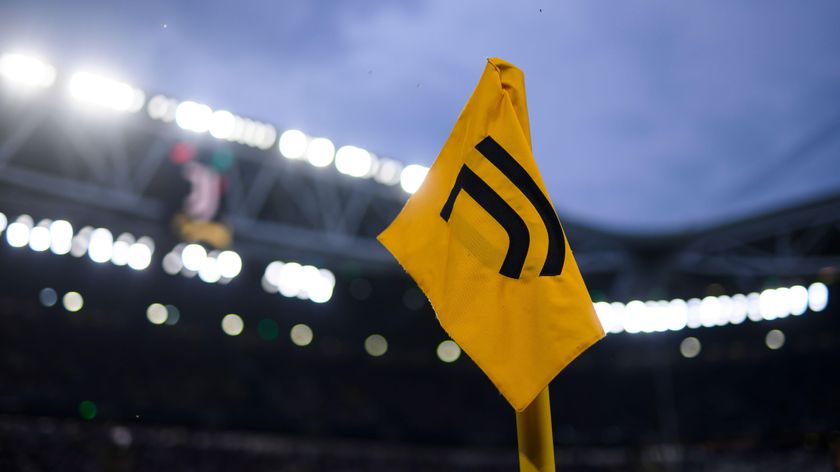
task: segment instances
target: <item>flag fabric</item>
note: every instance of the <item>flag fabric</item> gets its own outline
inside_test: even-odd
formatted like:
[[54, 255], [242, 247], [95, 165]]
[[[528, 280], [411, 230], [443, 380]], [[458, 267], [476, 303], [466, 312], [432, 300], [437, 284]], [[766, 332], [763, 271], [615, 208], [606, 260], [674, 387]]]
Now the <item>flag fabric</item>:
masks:
[[586, 349], [605, 335], [532, 155], [523, 71], [500, 59], [489, 59], [482, 77], [420, 188], [411, 196], [395, 220], [378, 237], [427, 295], [443, 328], [477, 364], [518, 412], [526, 408], [557, 374]]

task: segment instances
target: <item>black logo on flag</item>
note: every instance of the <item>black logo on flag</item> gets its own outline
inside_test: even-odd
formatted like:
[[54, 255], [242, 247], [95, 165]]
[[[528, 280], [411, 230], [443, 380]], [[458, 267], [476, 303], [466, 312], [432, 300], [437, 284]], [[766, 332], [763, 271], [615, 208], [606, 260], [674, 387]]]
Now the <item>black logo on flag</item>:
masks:
[[[466, 165], [462, 165], [449, 196], [440, 213], [441, 217], [448, 222], [458, 195], [462, 190], [472, 197], [482, 208], [502, 226], [509, 238], [509, 245], [506, 255], [499, 271], [501, 275], [515, 279], [519, 278], [527, 255], [530, 243], [530, 233], [524, 220], [504, 199]], [[534, 180], [520, 164], [501, 146], [489, 135], [474, 147], [506, 176], [525, 196], [537, 211], [542, 220], [548, 234], [548, 247], [545, 261], [539, 276], [555, 276], [561, 274], [565, 258], [565, 240], [560, 223], [551, 204]]]

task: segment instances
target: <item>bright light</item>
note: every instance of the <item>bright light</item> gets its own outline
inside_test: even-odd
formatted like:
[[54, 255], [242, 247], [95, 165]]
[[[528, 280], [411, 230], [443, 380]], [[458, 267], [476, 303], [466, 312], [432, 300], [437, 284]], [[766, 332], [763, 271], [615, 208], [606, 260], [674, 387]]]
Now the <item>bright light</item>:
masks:
[[93, 262], [102, 263], [106, 262], [111, 259], [113, 252], [113, 237], [111, 232], [104, 228], [98, 228], [93, 230], [90, 236], [90, 241], [88, 247], [88, 255]]
[[291, 298], [295, 297], [309, 300], [316, 303], [325, 303], [331, 299], [335, 285], [335, 275], [327, 269], [322, 269], [309, 265], [304, 266], [295, 262], [286, 262], [274, 261], [266, 267], [262, 280], [263, 288], [270, 293], [278, 292], [283, 296]]
[[438, 345], [437, 350], [437, 355], [441, 361], [447, 363], [451, 363], [455, 361], [459, 358], [461, 354], [461, 350], [459, 346], [454, 341], [450, 340], [445, 340]]
[[790, 288], [789, 292], [790, 302], [790, 311], [792, 315], [799, 316], [805, 313], [808, 309], [809, 302], [808, 291], [804, 286], [798, 285]]
[[735, 324], [740, 324], [745, 321], [748, 311], [748, 300], [746, 296], [742, 294], [736, 294], [731, 297], [732, 309], [730, 313], [730, 323]]
[[400, 184], [404, 191], [410, 194], [412, 194], [416, 192], [422, 184], [429, 170], [427, 167], [415, 164], [406, 166], [402, 171], [400, 178]]
[[299, 159], [303, 157], [307, 150], [308, 140], [307, 136], [301, 131], [292, 129], [282, 133], [278, 142], [278, 147], [284, 158], [291, 159]]
[[50, 233], [48, 227], [40, 225], [31, 229], [29, 235], [29, 245], [30, 249], [40, 252], [48, 250], [51, 242], [50, 237]]
[[144, 270], [150, 265], [152, 256], [152, 248], [147, 244], [142, 241], [138, 241], [130, 246], [128, 254], [128, 266], [135, 270]]
[[156, 95], [150, 99], [147, 105], [147, 112], [150, 118], [166, 122], [171, 122], [175, 120], [175, 115], [178, 101], [161, 95]]
[[316, 167], [324, 167], [333, 162], [334, 157], [336, 157], [334, 144], [329, 139], [321, 137], [312, 139], [307, 148], [306, 157], [310, 164]]
[[8, 221], [6, 215], [1, 212], [0, 213], [0, 233], [1, 233], [6, 229]]
[[397, 185], [400, 181], [401, 173], [404, 167], [400, 162], [392, 159], [380, 159], [377, 170], [373, 177], [375, 181], [387, 185]]
[[81, 295], [77, 292], [67, 292], [62, 299], [63, 305], [66, 310], [70, 312], [77, 312], [83, 308], [84, 301]]
[[234, 136], [236, 125], [236, 117], [231, 112], [223, 110], [216, 110], [212, 115], [209, 127], [209, 131], [212, 137], [225, 140]]
[[162, 261], [162, 266], [165, 272], [171, 275], [174, 275], [181, 271], [183, 264], [180, 256], [173, 252], [168, 252], [164, 257]]
[[227, 250], [221, 252], [216, 259], [216, 264], [221, 277], [232, 279], [236, 277], [240, 272], [242, 268], [242, 261], [240, 256], [234, 251]]
[[353, 146], [343, 146], [336, 151], [335, 160], [335, 165], [338, 171], [344, 174], [356, 177], [365, 177], [370, 175], [375, 163], [374, 158], [367, 150]]
[[25, 246], [28, 244], [30, 235], [30, 227], [27, 225], [19, 221], [15, 221], [6, 227], [6, 239], [9, 245], [13, 247], [20, 248]]
[[125, 112], [136, 112], [143, 107], [145, 96], [142, 91], [126, 83], [88, 72], [80, 72], [73, 75], [69, 83], [69, 90], [72, 97], [77, 100], [105, 108]]
[[199, 278], [206, 283], [215, 283], [220, 281], [221, 276], [216, 258], [212, 256], [208, 256], [205, 260], [198, 273]]
[[808, 304], [811, 311], [820, 312], [824, 310], [827, 306], [829, 298], [829, 292], [827, 286], [819, 281], [810, 285], [808, 289]]
[[207, 132], [210, 128], [213, 117], [213, 111], [209, 106], [191, 101], [184, 101], [177, 106], [175, 114], [175, 122], [182, 129], [199, 133]]
[[113, 245], [111, 261], [114, 265], [123, 266], [128, 263], [129, 253], [131, 246], [134, 242], [134, 237], [128, 233], [123, 233], [117, 237], [117, 238]]
[[372, 334], [365, 339], [364, 345], [366, 352], [370, 355], [374, 357], [379, 357], [383, 355], [387, 352], [388, 346], [387, 340], [381, 335], [377, 334]]
[[73, 231], [72, 225], [68, 221], [62, 220], [56, 220], [51, 223], [49, 227], [50, 237], [51, 240], [50, 249], [54, 254], [61, 255], [69, 253], [72, 247]]
[[310, 327], [304, 324], [297, 324], [292, 327], [290, 333], [290, 337], [293, 343], [298, 346], [306, 346], [310, 344], [313, 340], [314, 335]]
[[702, 347], [701, 343], [697, 338], [693, 337], [687, 337], [681, 342], [680, 347], [680, 352], [683, 357], [688, 358], [693, 358], [698, 356], [701, 351]]
[[27, 56], [21, 54], [7, 53], [0, 56], [0, 75], [10, 82], [26, 87], [46, 88], [51, 86], [55, 80], [56, 72], [53, 66], [36, 58]]
[[244, 321], [239, 315], [235, 314], [228, 314], [223, 317], [221, 324], [222, 329], [227, 335], [232, 336], [237, 336], [243, 332], [244, 326]]
[[785, 340], [785, 336], [782, 331], [777, 329], [773, 329], [768, 332], [765, 338], [765, 343], [768, 348], [772, 350], [777, 350], [784, 346]]
[[147, 318], [151, 323], [156, 325], [160, 325], [164, 324], [167, 320], [168, 316], [168, 311], [166, 307], [162, 304], [158, 303], [153, 303], [147, 307], [146, 314]]
[[194, 243], [192, 244], [188, 244], [182, 251], [181, 256], [183, 267], [190, 271], [197, 272], [203, 267], [207, 259], [207, 253], [203, 246]]

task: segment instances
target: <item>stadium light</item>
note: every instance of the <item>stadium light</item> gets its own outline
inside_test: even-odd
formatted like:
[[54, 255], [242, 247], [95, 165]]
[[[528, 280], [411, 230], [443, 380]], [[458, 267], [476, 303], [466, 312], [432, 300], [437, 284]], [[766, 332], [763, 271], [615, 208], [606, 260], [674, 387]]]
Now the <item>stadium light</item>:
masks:
[[326, 138], [320, 137], [311, 140], [308, 145], [306, 153], [306, 160], [312, 165], [316, 167], [325, 167], [332, 163], [336, 156], [335, 147], [332, 141]]
[[210, 135], [217, 139], [226, 140], [234, 136], [236, 129], [236, 117], [231, 112], [224, 110], [218, 110], [213, 112], [210, 121], [209, 129]]
[[7, 242], [11, 247], [20, 248], [27, 246], [29, 242], [31, 225], [28, 225], [19, 219], [19, 220], [9, 224], [6, 230], [6, 238]]
[[334, 274], [326, 269], [322, 269], [309, 265], [302, 265], [296, 262], [288, 262], [274, 261], [266, 266], [262, 280], [262, 287], [269, 293], [279, 293], [285, 297], [309, 300], [315, 303], [325, 303], [331, 299], [336, 282]]
[[400, 184], [404, 191], [410, 194], [412, 194], [416, 192], [422, 184], [429, 170], [427, 167], [415, 164], [413, 164], [405, 167], [402, 171], [400, 177]]
[[242, 269], [243, 265], [241, 256], [234, 251], [230, 250], [209, 252], [200, 244], [193, 243], [185, 245], [181, 244], [176, 246], [164, 256], [161, 263], [166, 274], [175, 275], [179, 273], [187, 277], [198, 275], [199, 279], [206, 283], [227, 283], [239, 275]]
[[168, 313], [167, 309], [163, 304], [157, 303], [152, 303], [147, 307], [146, 314], [147, 318], [152, 324], [159, 325], [166, 323], [168, 317]]
[[82, 296], [77, 292], [72, 291], [67, 293], [62, 297], [62, 302], [65, 309], [70, 312], [78, 312], [83, 308], [84, 304], [84, 300]]
[[385, 158], [381, 158], [378, 163], [378, 168], [373, 176], [374, 180], [382, 184], [392, 186], [400, 183], [401, 178], [401, 174], [404, 168], [403, 164], [396, 160]]
[[69, 82], [69, 91], [71, 96], [78, 101], [121, 112], [136, 112], [142, 108], [145, 100], [145, 95], [141, 90], [121, 81], [86, 71], [82, 71], [73, 75]]
[[63, 255], [69, 253], [72, 247], [73, 233], [73, 227], [67, 220], [56, 220], [51, 223], [49, 227], [50, 237], [51, 242], [50, 247], [51, 252], [57, 255]]
[[336, 151], [335, 160], [335, 165], [337, 170], [343, 174], [358, 178], [371, 176], [375, 163], [375, 159], [373, 155], [364, 149], [354, 146], [343, 146]]
[[300, 130], [291, 129], [283, 132], [278, 141], [278, 147], [282, 156], [288, 159], [299, 159], [305, 156], [308, 145], [308, 137]]
[[700, 328], [741, 324], [748, 318], [755, 322], [772, 320], [789, 316], [801, 316], [808, 308], [813, 312], [819, 312], [827, 307], [829, 295], [828, 288], [822, 282], [815, 282], [807, 288], [801, 285], [768, 289], [758, 293], [711, 296], [700, 299], [695, 298], [685, 301], [681, 299], [650, 301], [633, 300], [625, 304], [618, 302], [609, 303], [601, 301], [594, 303], [595, 311], [607, 333], [648, 333]]
[[48, 227], [51, 222], [48, 220], [42, 220], [39, 224], [31, 229], [29, 235], [29, 246], [32, 251], [41, 252], [48, 250], [50, 248], [51, 240], [50, 232]]
[[213, 110], [207, 105], [191, 101], [184, 101], [177, 105], [175, 113], [175, 122], [180, 128], [197, 133], [206, 133], [210, 128], [213, 116]]
[[0, 58], [0, 75], [9, 82], [21, 87], [30, 88], [48, 88], [54, 83], [56, 75], [55, 67], [39, 59], [34, 57], [16, 53], [4, 53]]

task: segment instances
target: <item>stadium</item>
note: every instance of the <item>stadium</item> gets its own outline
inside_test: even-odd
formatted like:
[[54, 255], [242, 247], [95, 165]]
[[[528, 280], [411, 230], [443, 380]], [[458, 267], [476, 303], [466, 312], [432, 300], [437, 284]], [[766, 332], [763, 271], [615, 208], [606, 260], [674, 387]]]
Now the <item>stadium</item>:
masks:
[[[515, 418], [507, 401], [479, 368], [444, 331], [424, 293], [376, 238], [421, 186], [429, 167], [405, 160], [395, 149], [380, 154], [237, 112], [87, 70], [77, 71], [24, 51], [0, 50], [0, 369], [0, 470], [117, 470], [382, 471], [515, 470], [517, 463]], [[840, 263], [840, 186], [834, 189], [706, 224], [670, 231], [622, 230], [558, 212], [606, 336], [550, 382], [557, 471], [638, 470], [821, 471], [840, 470], [840, 308], [836, 301]], [[837, 153], [837, 120], [822, 126], [798, 148], [798, 160], [816, 152]]]

